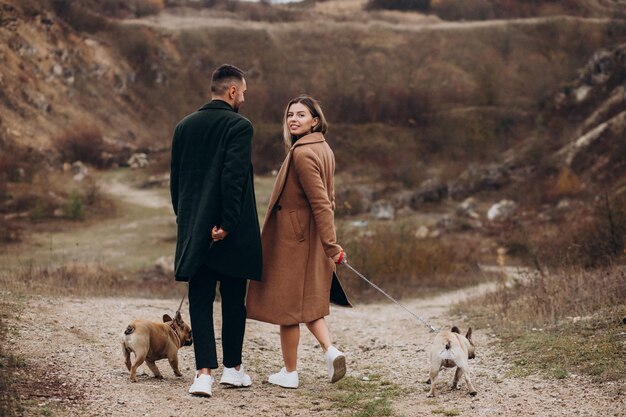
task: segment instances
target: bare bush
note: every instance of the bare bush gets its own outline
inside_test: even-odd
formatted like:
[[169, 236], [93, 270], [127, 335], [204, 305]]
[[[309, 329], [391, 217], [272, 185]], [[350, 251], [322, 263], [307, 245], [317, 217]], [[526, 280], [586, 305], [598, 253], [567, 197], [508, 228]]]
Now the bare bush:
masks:
[[54, 145], [64, 162], [72, 162], [79, 161], [99, 167], [103, 167], [103, 160], [102, 155], [106, 150], [106, 146], [103, 140], [101, 132], [98, 128], [92, 125], [83, 124], [75, 126], [53, 140]]
[[[385, 225], [380, 227], [369, 227], [366, 233], [359, 233], [344, 226], [338, 230], [338, 239], [348, 254], [350, 263], [361, 272], [390, 293], [396, 296], [422, 292], [429, 289], [457, 288], [479, 282], [481, 277], [477, 267], [473, 245], [452, 245], [436, 239], [418, 239], [413, 229], [407, 226], [398, 228]], [[345, 269], [338, 270], [349, 292], [363, 298], [370, 298], [378, 294], [364, 282]]]
[[593, 313], [602, 309], [621, 305], [626, 297], [626, 276], [624, 271], [616, 268], [604, 268], [592, 271], [574, 268], [567, 268], [548, 274], [533, 274], [519, 278], [514, 283], [503, 281], [497, 291], [486, 296], [486, 302], [495, 307], [499, 317], [506, 322], [514, 322], [528, 326], [535, 326], [548, 323], [553, 323], [568, 316], [582, 316]]
[[135, 14], [140, 17], [151, 15], [158, 14], [165, 8], [164, 0], [135, 0], [134, 2], [135, 10]]
[[79, 31], [83, 31], [92, 33], [105, 30], [109, 27], [109, 23], [106, 18], [99, 14], [99, 10], [94, 10], [82, 2], [78, 2], [69, 0], [51, 0], [52, 7], [57, 16], [66, 22], [70, 26]]
[[365, 8], [371, 10], [383, 9], [394, 10], [411, 11], [415, 11], [428, 12], [431, 7], [431, 0], [369, 0]]

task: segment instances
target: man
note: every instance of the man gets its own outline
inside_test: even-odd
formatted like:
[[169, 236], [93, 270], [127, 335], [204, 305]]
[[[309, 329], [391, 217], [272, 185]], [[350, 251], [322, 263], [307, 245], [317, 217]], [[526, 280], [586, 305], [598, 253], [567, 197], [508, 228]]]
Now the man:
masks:
[[186, 117], [177, 125], [173, 136], [170, 183], [171, 198], [177, 222], [177, 240], [175, 262], [175, 280], [189, 282], [189, 302], [197, 372], [189, 392], [194, 395], [211, 396], [214, 378], [210, 372], [218, 367], [213, 322], [213, 303], [218, 281], [222, 300], [222, 341], [224, 370], [219, 383], [239, 387], [251, 386], [251, 380], [244, 370], [241, 357], [246, 318], [245, 297], [248, 279], [260, 280], [262, 264], [260, 233], [255, 198], [251, 160], [251, 145], [253, 130], [250, 121], [238, 114], [246, 89], [245, 73], [231, 65], [222, 65], [214, 71], [211, 83], [212, 101]]

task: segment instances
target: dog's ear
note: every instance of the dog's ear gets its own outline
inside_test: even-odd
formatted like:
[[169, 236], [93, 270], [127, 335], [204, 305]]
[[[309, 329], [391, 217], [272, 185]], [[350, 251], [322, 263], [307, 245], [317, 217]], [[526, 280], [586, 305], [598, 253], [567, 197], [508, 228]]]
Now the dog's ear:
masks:
[[455, 333], [460, 334], [460, 331], [458, 327], [457, 326], [453, 326], [451, 330], [451, 332]]
[[470, 341], [471, 341], [472, 332], [472, 328], [470, 326], [465, 337]]
[[163, 317], [163, 322], [166, 323], [172, 321], [171, 317], [167, 314], [164, 314]]
[[182, 317], [180, 311], [177, 311], [175, 315], [175, 320], [176, 324], [180, 325], [184, 324], [183, 323]]

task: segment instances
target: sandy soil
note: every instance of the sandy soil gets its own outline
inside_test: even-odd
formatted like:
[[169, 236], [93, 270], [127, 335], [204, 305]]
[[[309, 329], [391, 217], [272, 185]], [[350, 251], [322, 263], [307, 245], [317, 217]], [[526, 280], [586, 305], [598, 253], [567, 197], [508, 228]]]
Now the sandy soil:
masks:
[[[38, 298], [16, 301], [6, 291], [2, 296], [3, 301], [15, 305], [16, 316], [7, 320], [11, 331], [7, 341], [15, 353], [26, 358], [27, 365], [42, 375], [41, 384], [19, 387], [22, 395], [31, 400], [28, 413], [39, 414], [42, 407], [54, 410], [57, 415], [168, 416], [212, 415], [233, 416], [324, 416], [349, 415], [351, 411], [338, 409], [329, 398], [336, 386], [327, 382], [321, 349], [310, 335], [303, 330], [299, 366], [301, 385], [298, 390], [286, 390], [263, 383], [267, 375], [280, 369], [280, 354], [277, 327], [249, 320], [244, 351], [244, 363], [253, 380], [253, 387], [245, 389], [227, 389], [214, 384], [214, 396], [209, 399], [193, 397], [186, 393], [194, 375], [193, 348], [187, 347], [178, 352], [184, 377], [176, 378], [166, 361], [157, 362], [165, 380], [154, 380], [146, 367], [138, 383], [131, 383], [123, 362], [120, 340], [127, 323], [136, 318], [158, 320], [165, 313], [171, 314], [178, 305], [178, 295], [168, 300], [125, 298]], [[392, 399], [394, 415], [409, 417], [456, 411], [460, 415], [497, 416], [623, 416], [626, 409], [625, 399], [617, 397], [618, 384], [593, 385], [585, 377], [573, 376], [563, 380], [546, 380], [540, 377], [510, 378], [506, 373], [514, 353], [500, 351], [489, 329], [478, 329], [475, 334], [477, 357], [471, 364], [474, 384], [479, 393], [476, 398], [469, 397], [463, 382], [459, 391], [450, 390], [452, 371], [443, 371], [438, 382], [438, 395], [435, 399], [427, 398], [427, 349], [434, 335], [403, 310], [391, 304], [356, 305], [353, 309], [333, 309], [328, 320], [337, 346], [346, 352], [348, 360], [348, 376], [367, 384], [363, 379], [374, 375], [398, 385], [402, 394]], [[462, 317], [454, 317], [447, 313], [450, 303], [489, 289], [487, 284], [469, 290], [453, 292], [427, 299], [407, 301], [407, 306], [437, 326], [459, 325], [465, 331], [468, 325]], [[217, 316], [217, 333], [221, 326]], [[214, 310], [219, 313], [219, 302]], [[214, 374], [219, 378], [221, 369]], [[185, 288], [181, 283], [181, 296]]]

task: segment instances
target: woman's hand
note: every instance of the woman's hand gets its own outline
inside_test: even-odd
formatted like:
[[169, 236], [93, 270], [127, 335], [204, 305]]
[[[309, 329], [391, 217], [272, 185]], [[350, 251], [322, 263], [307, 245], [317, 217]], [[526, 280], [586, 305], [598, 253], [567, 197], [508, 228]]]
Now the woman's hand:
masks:
[[335, 255], [332, 259], [334, 263], [339, 265], [339, 264], [347, 262], [347, 255], [342, 249], [342, 251]]

